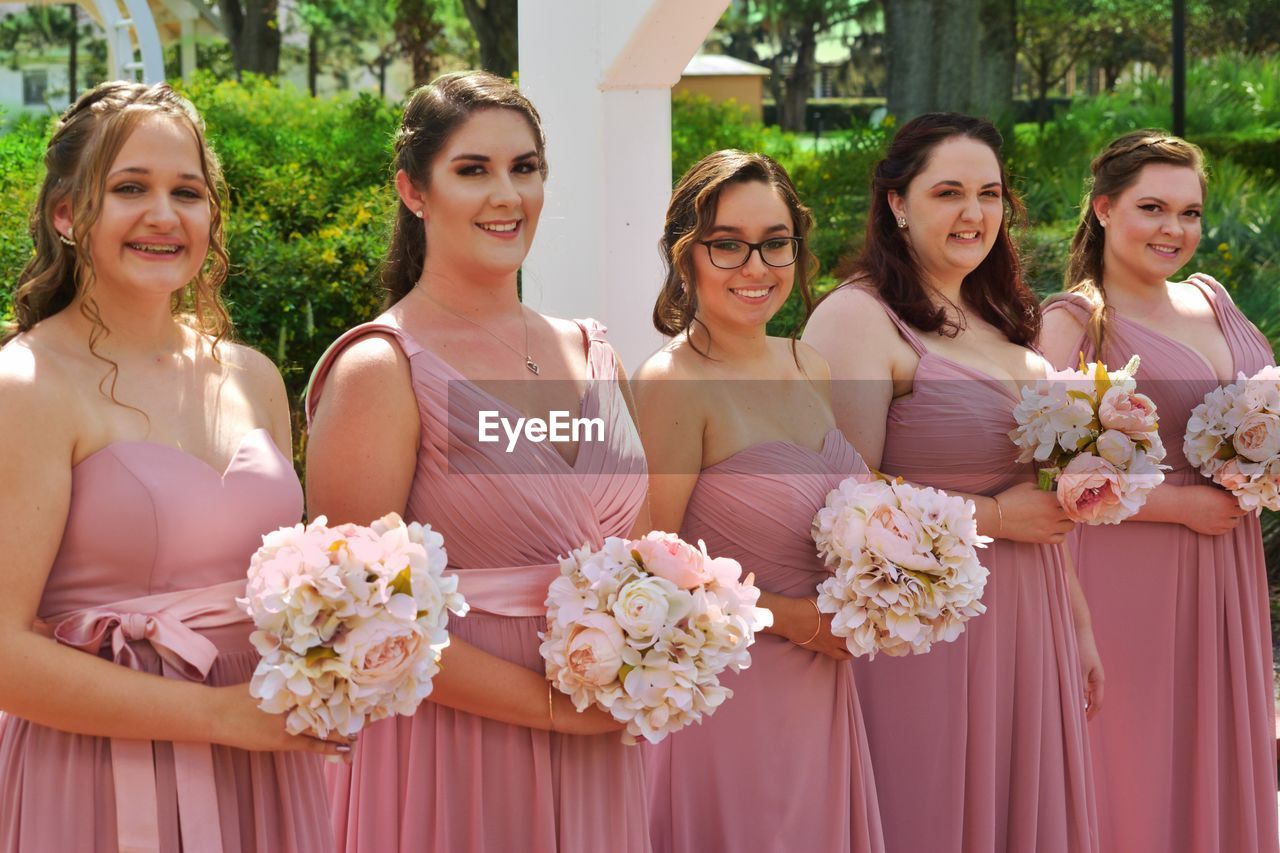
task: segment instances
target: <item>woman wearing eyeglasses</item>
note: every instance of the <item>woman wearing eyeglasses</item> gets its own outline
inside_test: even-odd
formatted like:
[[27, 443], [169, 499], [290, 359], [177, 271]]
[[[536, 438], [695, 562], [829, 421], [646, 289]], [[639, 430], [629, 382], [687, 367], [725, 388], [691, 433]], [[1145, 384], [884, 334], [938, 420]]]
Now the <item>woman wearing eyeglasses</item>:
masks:
[[735, 694], [702, 724], [673, 734], [647, 752], [651, 836], [655, 851], [762, 850], [882, 851], [876, 794], [848, 650], [816, 606], [816, 587], [827, 574], [810, 537], [810, 522], [831, 488], [850, 475], [868, 473], [860, 457], [837, 429], [829, 400], [827, 363], [804, 343], [767, 335], [766, 326], [796, 288], [807, 308], [816, 261], [804, 244], [813, 222], [782, 167], [763, 155], [723, 150], [704, 158], [684, 176], [672, 195], [661, 243], [668, 272], [654, 311], [654, 324], [673, 339], [642, 366], [633, 384], [650, 472], [650, 505], [655, 528], [678, 531], [688, 541], [703, 540], [712, 555], [736, 558], [763, 591], [760, 603], [773, 612], [773, 624], [751, 649], [751, 669], [722, 677]]

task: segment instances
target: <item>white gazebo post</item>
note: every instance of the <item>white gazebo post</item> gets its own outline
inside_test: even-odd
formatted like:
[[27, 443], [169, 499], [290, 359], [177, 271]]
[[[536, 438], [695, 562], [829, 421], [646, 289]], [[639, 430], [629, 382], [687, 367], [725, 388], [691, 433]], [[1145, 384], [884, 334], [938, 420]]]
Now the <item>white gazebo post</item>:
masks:
[[671, 187], [671, 137], [670, 90], [729, 3], [725, 0], [519, 0], [519, 84], [540, 111], [546, 133], [551, 174], [537, 237], [523, 272], [524, 301], [542, 312], [563, 317], [594, 317], [609, 326], [609, 339], [631, 371], [662, 342], [649, 320], [663, 272], [657, 246]]
[[[165, 80], [161, 43], [153, 15], [147, 0], [122, 0], [125, 7], [123, 13], [117, 0], [77, 0], [77, 2], [105, 32], [107, 44], [107, 79], [137, 79], [141, 71], [141, 82], [156, 83]], [[57, 4], [60, 0], [35, 0], [47, 5]]]

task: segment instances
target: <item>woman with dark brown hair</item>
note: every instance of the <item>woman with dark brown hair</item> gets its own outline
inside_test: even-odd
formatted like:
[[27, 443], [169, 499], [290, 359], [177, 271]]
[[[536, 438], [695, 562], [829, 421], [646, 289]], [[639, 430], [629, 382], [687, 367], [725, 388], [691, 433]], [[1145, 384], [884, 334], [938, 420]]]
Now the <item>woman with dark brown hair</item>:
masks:
[[866, 240], [844, 283], [818, 306], [803, 336], [830, 362], [837, 424], [871, 466], [911, 481], [973, 498], [980, 532], [997, 540], [979, 556], [990, 573], [983, 599], [988, 612], [969, 621], [960, 637], [921, 656], [856, 662], [888, 850], [972, 853], [1087, 853], [1097, 848], [1094, 797], [1085, 733], [1085, 709], [1095, 714], [1102, 701], [1102, 671], [1094, 648], [1087, 607], [1061, 543], [1072, 526], [1052, 493], [1036, 490], [1034, 472], [1008, 438], [1021, 385], [1045, 376], [1049, 366], [1031, 347], [1040, 324], [1036, 300], [1023, 282], [1006, 221], [1021, 212], [1000, 160], [1001, 135], [987, 121], [954, 114], [925, 114], [903, 125], [874, 171]]
[[[560, 573], [557, 557], [644, 525], [645, 461], [629, 408], [623, 371], [598, 322], [548, 318], [520, 304], [516, 276], [532, 242], [540, 214], [547, 167], [540, 118], [531, 103], [507, 80], [480, 71], [446, 74], [413, 93], [396, 142], [397, 215], [383, 277], [389, 296], [385, 313], [341, 336], [320, 361], [309, 392], [308, 503], [312, 516], [364, 523], [393, 511], [438, 530], [471, 611], [448, 625], [451, 638], [431, 694], [414, 716], [382, 720], [362, 733], [351, 768], [336, 768], [331, 789], [339, 848], [351, 851], [645, 851], [649, 850], [640, 750], [622, 744], [619, 724], [594, 706], [578, 714], [569, 698], [550, 686], [539, 650], [548, 586]], [[603, 434], [589, 430], [581, 442], [485, 441], [479, 416], [548, 418], [554, 411], [604, 422]]]
[[1106, 713], [1089, 727], [1098, 789], [1102, 849], [1111, 853], [1255, 853], [1278, 850], [1271, 634], [1266, 572], [1259, 519], [1243, 510], [1233, 495], [1203, 476], [1185, 460], [1183, 440], [1190, 411], [1220, 384], [1275, 362], [1270, 344], [1236, 307], [1225, 287], [1199, 273], [1182, 282], [1171, 280], [1193, 257], [1201, 235], [1206, 178], [1201, 152], [1193, 144], [1159, 131], [1140, 130], [1115, 139], [1095, 158], [1065, 281], [1068, 291], [1047, 304], [1041, 339], [1046, 356], [1061, 367], [1076, 365], [1081, 355], [1114, 365], [1140, 355], [1139, 388], [1156, 402], [1169, 471], [1138, 514], [1122, 524], [1081, 528], [1072, 539], [1083, 586], [1093, 610], [1099, 646], [1113, 680]]
[[235, 600], [245, 592], [245, 570], [264, 533], [300, 519], [303, 493], [290, 461], [290, 421], [281, 375], [263, 355], [229, 341], [229, 323], [219, 293], [226, 274], [220, 171], [193, 106], [167, 86], [110, 81], [82, 95], [59, 120], [45, 151], [46, 174], [29, 226], [35, 249], [14, 292], [15, 327], [6, 331], [0, 364], [0, 655], [0, 851], [224, 851], [310, 853], [331, 843], [320, 757], [349, 751], [342, 736], [329, 741], [286, 734], [284, 716], [261, 712], [248, 687], [259, 658], [250, 641], [253, 627]]
[[690, 169], [673, 191], [661, 243], [667, 274], [653, 315], [656, 328], [673, 338], [637, 372], [636, 390], [650, 471], [650, 506], [655, 526], [707, 544], [710, 554], [737, 559], [762, 590], [760, 604], [773, 612], [773, 625], [752, 645], [750, 669], [725, 679], [735, 695], [699, 726], [677, 732], [647, 751], [652, 832], [655, 851], [687, 853], [716, 850], [870, 852], [883, 850], [875, 790], [849, 652], [816, 605], [816, 588], [829, 572], [815, 552], [809, 526], [829, 491], [847, 476], [868, 473], [859, 456], [835, 427], [824, 360], [808, 345], [767, 335], [766, 325], [796, 288], [807, 307], [816, 261], [806, 245], [813, 223], [784, 169], [766, 156], [730, 150], [710, 154]]

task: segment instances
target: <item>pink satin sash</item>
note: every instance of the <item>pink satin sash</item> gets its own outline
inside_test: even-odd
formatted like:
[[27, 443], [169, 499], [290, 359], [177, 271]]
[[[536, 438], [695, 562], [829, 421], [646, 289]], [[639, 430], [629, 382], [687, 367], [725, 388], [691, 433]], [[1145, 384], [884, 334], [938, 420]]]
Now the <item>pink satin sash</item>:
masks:
[[525, 566], [458, 570], [453, 572], [459, 579], [459, 591], [465, 598], [471, 610], [497, 615], [517, 617], [546, 616], [546, 600], [550, 583], [561, 574], [559, 563]]
[[[96, 655], [109, 642], [114, 663], [137, 670], [143, 667], [130, 642], [148, 642], [160, 657], [165, 677], [203, 682], [219, 652], [216, 645], [197, 631], [248, 622], [247, 616], [235, 603], [234, 598], [245, 593], [244, 579], [208, 587], [138, 598], [37, 620], [33, 629], [63, 644]], [[152, 740], [111, 739], [118, 842], [121, 853], [155, 853], [160, 850], [157, 798]], [[182, 848], [187, 853], [219, 853], [223, 850], [211, 748], [207, 742], [174, 742], [173, 751]]]

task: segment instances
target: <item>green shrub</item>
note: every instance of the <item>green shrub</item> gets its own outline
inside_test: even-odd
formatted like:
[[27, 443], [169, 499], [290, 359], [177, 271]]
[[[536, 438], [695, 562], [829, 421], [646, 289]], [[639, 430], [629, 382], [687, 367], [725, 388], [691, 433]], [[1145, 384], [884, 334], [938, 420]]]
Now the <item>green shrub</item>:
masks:
[[32, 246], [27, 230], [30, 213], [34, 206], [43, 169], [42, 159], [50, 125], [48, 117], [21, 117], [11, 125], [6, 133], [0, 134], [0, 211], [4, 211], [0, 223], [0, 282], [5, 282], [0, 287], [0, 323], [12, 320], [11, 289], [7, 284], [14, 281], [31, 256]]

